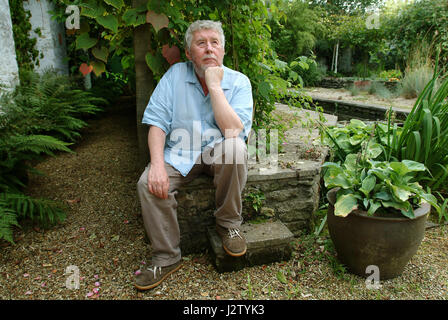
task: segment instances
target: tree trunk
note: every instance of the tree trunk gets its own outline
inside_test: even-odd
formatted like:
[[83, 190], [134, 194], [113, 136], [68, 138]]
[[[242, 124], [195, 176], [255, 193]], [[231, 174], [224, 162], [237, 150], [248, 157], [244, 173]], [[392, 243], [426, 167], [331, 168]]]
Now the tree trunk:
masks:
[[[154, 89], [154, 80], [153, 75], [146, 63], [145, 56], [150, 49], [151, 28], [149, 24], [146, 23], [135, 28], [133, 33], [134, 39], [135, 73], [136, 71], [136, 112], [137, 130], [138, 146], [139, 160], [137, 165], [139, 169], [143, 169], [149, 162], [149, 151], [147, 142], [148, 126], [141, 123], [144, 111], [148, 103], [150, 97]], [[146, 4], [148, 0], [132, 0], [133, 8]]]
[[335, 70], [334, 68], [335, 75], [338, 71], [338, 64], [339, 48], [339, 39], [336, 45], [335, 63]]

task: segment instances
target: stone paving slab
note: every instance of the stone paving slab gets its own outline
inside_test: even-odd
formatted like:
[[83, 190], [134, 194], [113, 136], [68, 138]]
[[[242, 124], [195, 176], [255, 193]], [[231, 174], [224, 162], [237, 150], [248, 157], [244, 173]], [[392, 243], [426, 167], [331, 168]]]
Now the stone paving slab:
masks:
[[222, 247], [222, 242], [214, 227], [208, 228], [208, 235], [211, 247], [211, 253], [216, 267], [219, 272], [226, 272], [239, 270], [247, 266], [261, 265], [289, 259], [291, 255], [292, 249], [290, 244], [294, 237], [291, 231], [280, 221], [268, 222], [254, 224], [246, 223], [241, 226], [241, 230], [247, 242], [247, 251], [245, 255], [241, 257], [232, 257], [227, 254]]

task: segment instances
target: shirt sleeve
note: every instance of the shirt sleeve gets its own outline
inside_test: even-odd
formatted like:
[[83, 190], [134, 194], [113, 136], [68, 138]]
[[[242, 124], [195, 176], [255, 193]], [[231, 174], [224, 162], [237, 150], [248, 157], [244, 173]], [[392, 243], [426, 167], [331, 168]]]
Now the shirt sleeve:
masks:
[[235, 111], [241, 120], [244, 127], [242, 134], [244, 140], [246, 140], [251, 130], [252, 125], [253, 109], [253, 102], [252, 89], [250, 81], [246, 76], [242, 75], [240, 80], [235, 90], [229, 103]]
[[144, 124], [152, 125], [156, 126], [161, 129], [167, 134], [171, 131], [171, 127], [173, 111], [173, 95], [172, 91], [171, 80], [172, 68], [170, 68], [161, 79], [153, 92], [143, 115], [142, 122]]

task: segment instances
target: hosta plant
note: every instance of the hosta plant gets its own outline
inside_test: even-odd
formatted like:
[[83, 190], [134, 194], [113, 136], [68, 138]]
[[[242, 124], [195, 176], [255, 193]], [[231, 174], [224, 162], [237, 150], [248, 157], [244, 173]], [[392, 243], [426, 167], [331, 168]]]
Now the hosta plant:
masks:
[[435, 197], [430, 193], [425, 191], [421, 185], [414, 180], [417, 173], [426, 170], [424, 164], [409, 160], [398, 162], [376, 161], [364, 158], [359, 154], [349, 154], [343, 164], [328, 162], [323, 165], [326, 170], [324, 177], [325, 185], [328, 189], [339, 188], [336, 195], [335, 216], [345, 217], [355, 210], [366, 211], [368, 215], [394, 216], [398, 213], [409, 218], [414, 218], [414, 210], [424, 201], [430, 203], [436, 210], [440, 210]]

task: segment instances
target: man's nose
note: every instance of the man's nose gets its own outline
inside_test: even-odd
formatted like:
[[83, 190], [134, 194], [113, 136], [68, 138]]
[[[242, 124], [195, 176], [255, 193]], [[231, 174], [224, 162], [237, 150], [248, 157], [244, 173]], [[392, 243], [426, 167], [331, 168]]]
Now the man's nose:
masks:
[[206, 51], [209, 52], [213, 51], [213, 46], [211, 42], [207, 42], [206, 45]]

